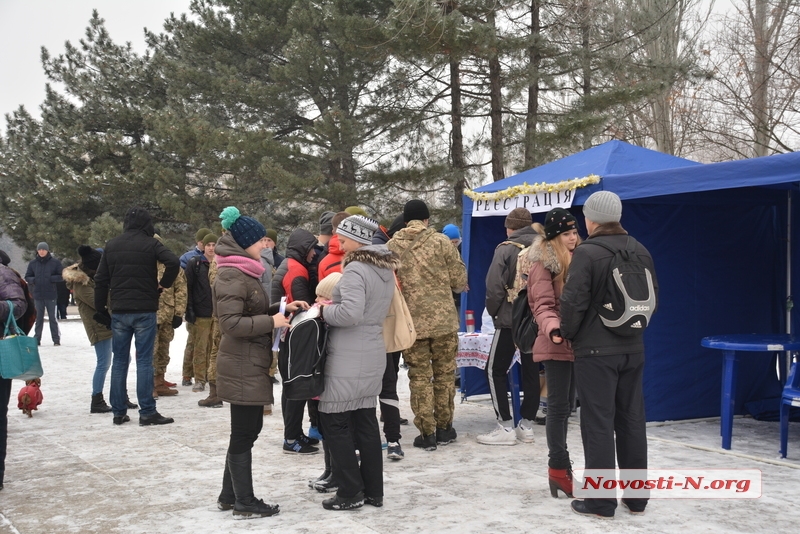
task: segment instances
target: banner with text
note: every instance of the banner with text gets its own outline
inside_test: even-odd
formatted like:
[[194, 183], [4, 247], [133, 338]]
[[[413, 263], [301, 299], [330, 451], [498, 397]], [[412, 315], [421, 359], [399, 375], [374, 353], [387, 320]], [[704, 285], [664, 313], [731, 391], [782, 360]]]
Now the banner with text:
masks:
[[567, 208], [572, 207], [575, 191], [569, 190], [520, 195], [508, 198], [492, 200], [473, 200], [472, 217], [501, 216], [509, 214], [513, 209], [521, 207], [526, 209], [532, 213], [545, 213], [556, 207]]

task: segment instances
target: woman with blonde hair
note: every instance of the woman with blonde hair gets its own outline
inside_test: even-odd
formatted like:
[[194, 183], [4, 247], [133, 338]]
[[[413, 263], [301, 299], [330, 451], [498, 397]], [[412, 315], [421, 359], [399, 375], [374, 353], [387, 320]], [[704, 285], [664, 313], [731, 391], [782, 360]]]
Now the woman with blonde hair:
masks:
[[530, 247], [529, 259], [532, 263], [527, 282], [528, 302], [539, 329], [533, 348], [533, 361], [544, 363], [547, 389], [547, 404], [546, 435], [549, 452], [548, 471], [549, 484], [552, 496], [557, 498], [558, 489], [572, 498], [572, 470], [566, 443], [568, 419], [575, 394], [575, 386], [573, 365], [574, 355], [569, 345], [561, 338], [560, 325], [561, 318], [559, 301], [564, 285], [574, 249], [579, 243], [576, 218], [563, 208], [556, 208], [547, 213], [544, 226], [535, 222], [534, 227], [538, 234]]

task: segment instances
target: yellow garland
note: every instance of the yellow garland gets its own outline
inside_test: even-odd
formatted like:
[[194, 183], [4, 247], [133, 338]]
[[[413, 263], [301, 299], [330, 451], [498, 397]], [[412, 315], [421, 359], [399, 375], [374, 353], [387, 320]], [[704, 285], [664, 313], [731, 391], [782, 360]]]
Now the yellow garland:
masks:
[[474, 201], [479, 200], [490, 201], [518, 197], [516, 196], [536, 194], [546, 192], [550, 193], [558, 191], [573, 190], [595, 184], [599, 183], [601, 179], [598, 175], [591, 174], [586, 177], [566, 180], [556, 183], [550, 184], [543, 182], [530, 185], [526, 183], [508, 188], [504, 190], [490, 193], [479, 193], [466, 188], [463, 193]]

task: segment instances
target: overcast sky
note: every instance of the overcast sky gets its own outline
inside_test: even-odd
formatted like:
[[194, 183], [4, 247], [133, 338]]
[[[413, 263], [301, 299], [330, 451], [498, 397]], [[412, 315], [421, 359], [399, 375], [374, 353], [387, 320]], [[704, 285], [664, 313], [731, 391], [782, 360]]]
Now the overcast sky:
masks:
[[40, 62], [40, 50], [43, 45], [53, 56], [63, 53], [66, 40], [76, 44], [83, 37], [93, 9], [97, 9], [113, 40], [118, 43], [131, 42], [137, 52], [142, 53], [145, 49], [143, 28], [158, 32], [163, 31], [163, 22], [172, 11], [177, 14], [188, 12], [189, 0], [0, 0], [0, 119], [0, 131], [5, 131], [4, 115], [13, 111], [22, 103], [31, 114], [38, 117], [40, 113], [38, 108], [44, 99], [44, 88], [46, 81]]

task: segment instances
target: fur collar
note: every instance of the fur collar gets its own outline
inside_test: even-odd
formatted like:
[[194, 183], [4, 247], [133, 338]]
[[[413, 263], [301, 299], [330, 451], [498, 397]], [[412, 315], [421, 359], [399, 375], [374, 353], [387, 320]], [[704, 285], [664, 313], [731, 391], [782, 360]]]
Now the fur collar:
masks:
[[593, 237], [613, 235], [628, 235], [627, 230], [626, 232], [619, 222], [610, 222], [609, 223], [605, 223], [596, 228], [594, 232], [588, 237]]
[[389, 250], [383, 245], [370, 245], [360, 248], [352, 252], [347, 253], [344, 257], [342, 265], [343, 269], [348, 263], [356, 261], [373, 265], [379, 268], [384, 268], [396, 271], [400, 266], [400, 262], [399, 255], [394, 252]]
[[85, 285], [89, 285], [91, 282], [90, 276], [82, 269], [80, 264], [77, 263], [62, 270], [62, 278], [67, 282]]
[[528, 259], [532, 262], [542, 262], [543, 266], [554, 275], [558, 275], [561, 271], [561, 266], [558, 262], [554, 248], [550, 242], [545, 242], [543, 249], [541, 245], [544, 238], [541, 235], [537, 234], [534, 239], [530, 248], [529, 247]]

